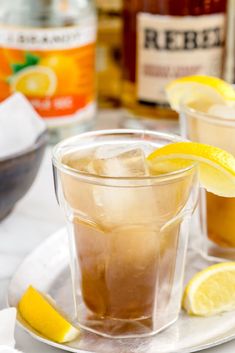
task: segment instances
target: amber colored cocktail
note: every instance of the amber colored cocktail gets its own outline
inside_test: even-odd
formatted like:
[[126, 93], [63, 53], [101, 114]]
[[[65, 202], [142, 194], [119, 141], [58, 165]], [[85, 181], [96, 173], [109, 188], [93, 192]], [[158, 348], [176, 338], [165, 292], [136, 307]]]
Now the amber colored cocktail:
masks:
[[[181, 119], [183, 135], [191, 140], [219, 147], [231, 153], [235, 156], [235, 115], [229, 117], [226, 110], [226, 117], [216, 116], [217, 109], [220, 115], [223, 107], [208, 103], [194, 101], [187, 106], [182, 106], [181, 113]], [[207, 192], [205, 199], [206, 205], [201, 205], [202, 209], [206, 209], [206, 214], [201, 217], [206, 234], [204, 234], [204, 250], [207, 255], [231, 259], [235, 259], [235, 198], [225, 198]]]
[[72, 269], [78, 323], [84, 328], [106, 336], [126, 337], [152, 334], [161, 330], [175, 321], [179, 314], [181, 299], [183, 274], [188, 235], [188, 224], [195, 202], [195, 194], [197, 190], [197, 175], [195, 166], [166, 175], [153, 175], [145, 157], [158, 147], [181, 139], [150, 132], [126, 130], [111, 131], [87, 133], [65, 141], [58, 145], [54, 152], [55, 178], [59, 199], [68, 219], [72, 249], [71, 256], [73, 264]]

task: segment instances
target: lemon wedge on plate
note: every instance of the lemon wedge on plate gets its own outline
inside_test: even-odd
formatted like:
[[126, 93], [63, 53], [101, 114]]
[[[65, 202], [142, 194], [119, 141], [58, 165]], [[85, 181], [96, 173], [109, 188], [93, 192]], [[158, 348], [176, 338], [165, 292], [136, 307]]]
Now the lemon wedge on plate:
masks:
[[205, 269], [198, 273], [190, 280], [185, 289], [182, 305], [183, 307], [189, 314], [203, 316], [208, 316], [228, 311], [235, 310], [235, 261], [213, 265]]
[[61, 315], [55, 307], [46, 297], [34, 288], [30, 286], [23, 295], [18, 304], [18, 309], [23, 319], [33, 328], [41, 334], [51, 340], [61, 343], [68, 342], [74, 340], [79, 334], [79, 330], [76, 328]]
[[150, 154], [147, 158], [151, 171], [154, 175], [173, 172], [189, 166], [194, 163], [198, 163], [199, 174], [199, 178], [202, 185], [208, 191], [220, 196], [227, 197], [235, 197], [235, 158], [229, 153], [219, 148], [204, 144], [193, 142], [179, 142], [175, 143], [169, 144], [156, 150]]
[[166, 92], [168, 100], [172, 109], [178, 112], [180, 108], [181, 103], [189, 103], [193, 101], [199, 101], [201, 100], [206, 102], [209, 104], [215, 104], [235, 105], [235, 91], [232, 85], [216, 77], [206, 76], [187, 76], [171, 81], [166, 87]]

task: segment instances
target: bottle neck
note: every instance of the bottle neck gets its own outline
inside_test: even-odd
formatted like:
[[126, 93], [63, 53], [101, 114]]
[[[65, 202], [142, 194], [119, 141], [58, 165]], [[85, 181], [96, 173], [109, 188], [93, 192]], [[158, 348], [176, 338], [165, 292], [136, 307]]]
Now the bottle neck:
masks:
[[0, 11], [0, 23], [11, 24], [29, 27], [60, 27], [73, 25], [86, 16], [91, 11], [93, 11], [90, 0], [15, 0], [14, 5], [14, 9], [12, 9], [12, 5], [10, 4], [11, 0], [4, 0], [5, 4]]
[[[60, 0], [15, 0], [14, 5], [15, 10], [18, 11], [25, 12], [27, 11], [33, 14], [36, 14], [37, 12], [41, 12], [40, 13], [49, 11], [57, 6], [58, 8], [59, 3], [63, 1]], [[5, 0], [6, 4], [7, 2], [7, 0]]]
[[47, 12], [52, 10], [59, 6], [59, 3], [62, 1], [60, 0], [39, 0], [35, 1], [30, 1], [30, 7], [34, 12], [39, 11], [41, 13]]
[[[61, 11], [63, 4], [63, 3], [67, 3], [71, 0], [27, 0], [28, 4], [27, 9], [28, 14], [32, 20], [35, 24], [36, 25], [44, 27], [49, 27], [57, 24], [58, 25], [63, 25], [63, 21], [62, 19], [63, 12]], [[20, 1], [26, 2], [26, 0], [22, 0]]]

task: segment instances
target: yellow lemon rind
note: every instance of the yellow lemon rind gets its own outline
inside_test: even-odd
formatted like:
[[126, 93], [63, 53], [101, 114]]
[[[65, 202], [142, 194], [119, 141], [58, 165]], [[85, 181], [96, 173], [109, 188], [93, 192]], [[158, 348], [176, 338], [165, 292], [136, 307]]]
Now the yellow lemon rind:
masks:
[[234, 105], [235, 103], [235, 91], [232, 85], [216, 77], [199, 75], [197, 76], [190, 76], [179, 78], [170, 82], [165, 88], [167, 97], [172, 109], [179, 111], [181, 103], [188, 103], [192, 101], [198, 100], [202, 100], [209, 101], [212, 103]]
[[41, 334], [46, 337], [50, 339], [59, 343], [64, 343], [75, 339], [79, 334], [79, 330], [66, 320], [52, 303], [52, 301], [47, 299], [46, 297], [31, 286], [30, 286], [23, 295], [18, 304], [18, 308], [19, 312], [24, 320], [33, 328]]
[[[235, 158], [229, 153], [216, 147], [195, 142], [179, 142], [167, 145], [156, 150], [151, 154], [147, 158], [152, 170], [157, 172], [158, 165], [160, 164], [163, 169], [165, 161], [166, 168], [165, 172], [168, 173], [173, 172], [178, 169], [187, 165], [186, 161], [193, 163], [197, 163], [199, 168], [199, 178], [202, 185], [209, 191], [221, 196], [228, 197], [235, 197]], [[176, 167], [178, 163], [179, 168]]]
[[211, 309], [212, 308], [206, 308], [201, 305], [201, 303], [196, 302], [196, 295], [197, 295], [201, 285], [207, 281], [213, 280], [213, 277], [220, 273], [224, 273], [225, 275], [229, 272], [234, 272], [234, 279], [235, 277], [235, 262], [227, 262], [225, 263], [221, 263], [213, 265], [199, 272], [195, 275], [192, 278], [188, 283], [185, 289], [182, 301], [182, 306], [188, 314], [198, 316], [209, 316], [217, 314], [235, 309], [235, 302], [233, 299], [231, 302], [225, 303], [220, 307]]

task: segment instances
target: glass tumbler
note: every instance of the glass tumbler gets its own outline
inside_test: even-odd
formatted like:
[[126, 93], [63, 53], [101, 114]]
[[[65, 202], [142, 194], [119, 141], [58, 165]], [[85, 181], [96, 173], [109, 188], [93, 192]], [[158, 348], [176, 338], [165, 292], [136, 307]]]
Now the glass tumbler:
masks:
[[[81, 134], [60, 143], [54, 149], [53, 158], [56, 194], [67, 219], [71, 256], [71, 268], [76, 311], [76, 320], [79, 326], [85, 329], [107, 337], [124, 337], [147, 336], [157, 333], [177, 320], [180, 311], [183, 279], [190, 218], [196, 203], [198, 186], [196, 165], [164, 175], [151, 175], [143, 172], [143, 164], [147, 163], [140, 156], [142, 152], [147, 155], [157, 148], [173, 142], [180, 141], [180, 137], [139, 130], [107, 130]], [[104, 176], [90, 171], [90, 165], [96, 165], [98, 169], [104, 167], [104, 163], [107, 168], [112, 168], [112, 177]], [[131, 176], [121, 177], [119, 161], [125, 155], [122, 164], [131, 168]], [[114, 150], [121, 153], [123, 149], [132, 152], [111, 158]], [[108, 157], [97, 158], [100, 153]]]
[[[218, 196], [202, 190], [200, 193], [199, 212], [200, 216], [198, 233], [199, 231], [200, 237], [194, 243], [195, 249], [208, 259], [212, 258], [213, 262], [217, 258], [218, 261], [226, 259], [235, 260], [235, 198], [230, 198]], [[181, 131], [183, 136], [193, 141], [213, 145], [221, 148], [235, 155], [235, 119], [216, 117], [198, 110], [182, 104], [181, 109]]]

